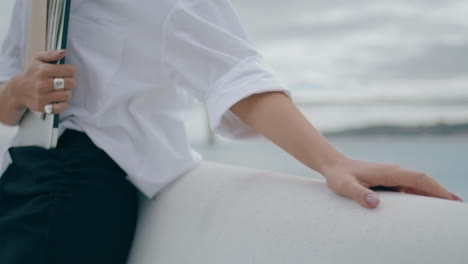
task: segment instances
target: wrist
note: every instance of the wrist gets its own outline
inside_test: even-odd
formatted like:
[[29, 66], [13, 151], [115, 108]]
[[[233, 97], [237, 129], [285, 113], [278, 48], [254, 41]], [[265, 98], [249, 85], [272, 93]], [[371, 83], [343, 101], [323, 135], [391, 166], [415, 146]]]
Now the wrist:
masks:
[[12, 78], [7, 82], [5, 84], [4, 88], [7, 95], [10, 100], [9, 101], [11, 107], [19, 111], [23, 111], [27, 109], [26, 105], [25, 105], [21, 99], [21, 97], [18, 93], [16, 87], [19, 87], [18, 86], [20, 82], [20, 75], [17, 75]]
[[330, 175], [334, 175], [333, 171], [335, 171], [344, 164], [348, 161], [351, 160], [343, 154], [338, 152], [331, 155], [326, 155], [328, 156], [322, 160], [320, 168], [317, 171], [327, 179]]

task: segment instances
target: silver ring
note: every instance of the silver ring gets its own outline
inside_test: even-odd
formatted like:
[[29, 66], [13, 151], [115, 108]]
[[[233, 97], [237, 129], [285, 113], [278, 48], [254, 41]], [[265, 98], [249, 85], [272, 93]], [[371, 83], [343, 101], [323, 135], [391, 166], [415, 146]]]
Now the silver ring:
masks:
[[65, 82], [64, 78], [54, 78], [53, 83], [54, 81], [54, 89], [57, 90], [61, 90], [65, 89]]
[[46, 106], [45, 104], [44, 110], [46, 114], [52, 114], [54, 110], [53, 108], [53, 104], [47, 104]]

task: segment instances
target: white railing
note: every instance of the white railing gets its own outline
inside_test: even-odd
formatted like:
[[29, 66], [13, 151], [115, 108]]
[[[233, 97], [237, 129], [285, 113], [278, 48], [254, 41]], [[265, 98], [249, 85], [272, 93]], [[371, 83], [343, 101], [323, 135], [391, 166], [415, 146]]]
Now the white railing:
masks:
[[468, 263], [467, 247], [468, 243], [468, 204], [400, 193], [380, 192], [381, 204], [377, 210], [364, 209], [352, 200], [333, 194], [322, 181], [206, 162], [167, 186], [153, 201], [143, 198], [138, 228], [129, 264], [152, 264], [156, 263], [173, 264], [280, 264], [290, 263], [299, 264], [319, 263], [324, 264], [339, 263], [380, 264], [411, 263], [438, 264], [442, 263], [461, 264]]

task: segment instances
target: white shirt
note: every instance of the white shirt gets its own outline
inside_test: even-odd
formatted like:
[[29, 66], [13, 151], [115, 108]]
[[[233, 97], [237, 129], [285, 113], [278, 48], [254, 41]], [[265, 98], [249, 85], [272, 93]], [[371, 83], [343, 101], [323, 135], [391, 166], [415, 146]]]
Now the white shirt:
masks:
[[[138, 1], [118, 0], [72, 0], [68, 45], [67, 62], [77, 68], [77, 86], [74, 90], [69, 108], [61, 115], [60, 131], [68, 128], [84, 131], [98, 147], [102, 149], [126, 171], [129, 180], [147, 196], [152, 197], [175, 178], [194, 167], [202, 158], [190, 148], [184, 127], [184, 117], [194, 104], [195, 98], [206, 104], [211, 128], [216, 132], [227, 137], [238, 139], [253, 137], [257, 135], [228, 109], [234, 104], [249, 95], [270, 91], [281, 91], [290, 94], [277, 80], [247, 37], [229, 0], [142, 0]], [[29, 4], [29, 0], [16, 0], [10, 29], [3, 46], [0, 59], [0, 81], [6, 81], [23, 70], [23, 61]], [[11, 161], [5, 147], [1, 169], [2, 174]]]

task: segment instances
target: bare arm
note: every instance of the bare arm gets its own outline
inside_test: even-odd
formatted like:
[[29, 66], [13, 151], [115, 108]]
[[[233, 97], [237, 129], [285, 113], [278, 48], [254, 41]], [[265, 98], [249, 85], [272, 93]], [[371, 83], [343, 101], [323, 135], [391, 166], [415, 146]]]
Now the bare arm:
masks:
[[239, 102], [232, 107], [231, 111], [250, 126], [310, 168], [320, 173], [326, 178], [328, 186], [337, 193], [354, 199], [366, 208], [376, 208], [379, 202], [378, 196], [368, 188], [376, 186], [394, 187], [401, 191], [410, 193], [419, 194], [454, 200], [460, 199], [446, 190], [433, 179], [422, 173], [406, 170], [395, 165], [380, 164], [354, 160], [350, 159], [335, 149], [303, 115], [290, 99], [282, 92], [271, 92], [251, 96]]
[[231, 110], [245, 122], [259, 132], [307, 166], [322, 174], [324, 174], [327, 167], [331, 167], [344, 158], [344, 155], [332, 147], [321, 134], [318, 130], [313, 127], [292, 102], [283, 92], [276, 93], [266, 93], [254, 95], [244, 100], [233, 106]]
[[1, 83], [0, 86], [0, 122], [8, 126], [13, 126], [17, 125], [22, 117], [26, 110], [25, 108], [18, 108], [15, 103], [10, 86], [8, 85], [11, 81], [7, 83]]
[[[0, 84], [0, 123], [10, 126], [14, 126], [18, 124], [27, 109], [42, 112], [44, 111], [44, 106], [54, 102], [54, 113], [59, 113], [64, 111], [68, 106], [67, 102], [71, 99], [71, 90], [75, 85], [74, 75], [75, 71], [72, 65], [53, 65], [48, 62], [57, 61], [65, 56], [65, 51], [60, 52], [53, 51], [49, 52], [45, 52], [38, 56], [25, 72], [17, 75], [7, 82]], [[65, 90], [59, 91], [55, 91], [53, 87], [53, 79], [59, 77], [65, 79]]]

